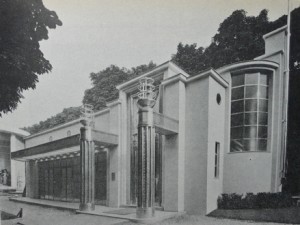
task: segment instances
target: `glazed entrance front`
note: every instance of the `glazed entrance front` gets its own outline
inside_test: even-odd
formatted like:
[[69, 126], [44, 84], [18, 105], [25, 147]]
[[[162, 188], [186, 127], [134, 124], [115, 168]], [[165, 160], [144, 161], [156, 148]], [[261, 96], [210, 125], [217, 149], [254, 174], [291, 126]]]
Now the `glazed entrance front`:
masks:
[[[75, 202], [80, 202], [80, 185], [81, 181], [80, 172], [80, 156], [74, 155], [73, 157], [57, 159], [40, 162], [38, 162], [39, 191], [39, 198], [42, 199], [62, 201]], [[95, 204], [106, 205], [107, 203], [107, 151], [101, 151], [95, 154]]]

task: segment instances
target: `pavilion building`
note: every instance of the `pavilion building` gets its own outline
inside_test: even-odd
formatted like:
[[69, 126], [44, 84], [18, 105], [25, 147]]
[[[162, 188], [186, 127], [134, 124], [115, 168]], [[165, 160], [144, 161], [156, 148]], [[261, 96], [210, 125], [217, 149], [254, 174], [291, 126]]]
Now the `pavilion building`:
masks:
[[[282, 122], [284, 115], [284, 78], [286, 45], [287, 39], [285, 26], [265, 35], [265, 54], [252, 60], [232, 64], [216, 69], [211, 68], [192, 77], [172, 62], [167, 62], [138, 77], [117, 86], [119, 93], [119, 99], [107, 104], [107, 108], [94, 114], [93, 140], [95, 144], [95, 178], [94, 193], [95, 203], [113, 207], [136, 205], [137, 193], [137, 141], [138, 109], [137, 105], [139, 80], [145, 76], [154, 79], [157, 92], [156, 103], [154, 107], [155, 147], [155, 205], [166, 211], [206, 214], [217, 208], [217, 199], [222, 193], [271, 192], [281, 191], [281, 182], [285, 153], [283, 149], [284, 129]], [[24, 137], [24, 149], [12, 153], [12, 159], [26, 162], [26, 191], [27, 197], [61, 201], [79, 202], [81, 182], [80, 175], [80, 129], [82, 125], [78, 119], [38, 133]]]

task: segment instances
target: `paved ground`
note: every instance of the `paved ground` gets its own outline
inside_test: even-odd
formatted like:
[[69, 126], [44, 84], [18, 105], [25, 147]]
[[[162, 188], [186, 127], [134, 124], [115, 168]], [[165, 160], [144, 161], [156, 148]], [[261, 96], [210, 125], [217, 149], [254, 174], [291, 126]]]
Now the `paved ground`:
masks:
[[[281, 223], [261, 223], [250, 221], [243, 221], [227, 219], [223, 219], [215, 218], [204, 216], [189, 215], [185, 215], [178, 218], [171, 219], [154, 224], [157, 225], [245, 225], [249, 224], [254, 225], [285, 225]], [[125, 222], [121, 224], [124, 225], [133, 225], [129, 222]], [[134, 224], [137, 225], [142, 225], [140, 224]]]
[[118, 224], [124, 222], [124, 220], [111, 218], [102, 217], [85, 215], [79, 214], [75, 214], [69, 211], [63, 211], [50, 208], [47, 208], [20, 203], [13, 202], [8, 200], [8, 197], [4, 196], [0, 196], [0, 210], [13, 214], [17, 214], [21, 207], [23, 210], [23, 219], [6, 220], [2, 221], [1, 225], [13, 225], [18, 224], [31, 225], [107, 225]]
[[[78, 214], [75, 214], [69, 211], [63, 211], [50, 208], [47, 208], [9, 201], [7, 196], [0, 196], [0, 210], [13, 214], [17, 214], [20, 208], [23, 208], [23, 219], [6, 220], [1, 222], [0, 225], [14, 225], [18, 224], [31, 225], [112, 225], [114, 224], [131, 225], [134, 223], [125, 221], [125, 220], [110, 218], [94, 216]], [[282, 225], [284, 224], [268, 223], [259, 223], [248, 221], [243, 221], [224, 219], [220, 219], [203, 216], [191, 216], [185, 215], [178, 218], [167, 220], [156, 224], [159, 225], [174, 225], [172, 224], [184, 225], [241, 225], [251, 224], [255, 225]]]

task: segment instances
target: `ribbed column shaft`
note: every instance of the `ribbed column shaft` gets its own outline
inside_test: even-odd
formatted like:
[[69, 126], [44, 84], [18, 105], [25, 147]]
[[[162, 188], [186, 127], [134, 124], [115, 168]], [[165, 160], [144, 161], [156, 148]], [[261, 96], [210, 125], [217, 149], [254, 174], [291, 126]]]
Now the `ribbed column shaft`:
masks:
[[81, 134], [80, 143], [80, 156], [81, 178], [81, 185], [80, 206], [80, 210], [83, 211], [90, 211], [95, 209], [94, 199], [95, 193], [95, 166], [94, 143], [91, 138], [91, 127], [89, 127], [85, 126], [80, 129]]
[[155, 129], [153, 125], [153, 109], [150, 107], [144, 107], [139, 109], [138, 139], [138, 158], [137, 173], [138, 177], [137, 186], [137, 217], [142, 218], [148, 218], [154, 216], [154, 208], [155, 186]]

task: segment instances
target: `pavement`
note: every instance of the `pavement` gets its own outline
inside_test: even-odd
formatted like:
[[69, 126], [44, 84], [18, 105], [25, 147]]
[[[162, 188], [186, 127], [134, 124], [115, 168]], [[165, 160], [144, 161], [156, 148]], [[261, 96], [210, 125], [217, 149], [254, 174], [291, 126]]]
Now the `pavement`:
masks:
[[17, 189], [10, 187], [12, 186], [8, 186], [6, 185], [0, 184], [0, 190], [1, 192], [6, 191], [16, 190]]
[[[160, 222], [154, 224], [157, 225], [249, 225], [247, 224], [254, 225], [284, 225], [286, 224], [280, 223], [260, 222], [249, 221], [235, 220], [231, 219], [227, 219], [215, 218], [202, 215], [183, 215], [176, 218], [174, 218]], [[124, 225], [131, 225], [133, 224], [129, 222], [125, 222], [121, 224]], [[134, 225], [143, 225], [139, 223], [138, 223]]]
[[19, 197], [11, 197], [9, 200], [11, 201], [33, 205], [37, 205], [40, 206], [53, 208], [61, 210], [68, 210], [80, 214], [84, 214], [92, 216], [96, 216], [107, 217], [122, 219], [137, 223], [139, 222], [149, 224], [154, 224], [161, 221], [182, 215], [183, 213], [173, 212], [169, 212], [160, 210], [156, 210], [154, 217], [148, 218], [137, 218], [136, 213], [136, 207], [124, 207], [116, 208], [105, 206], [95, 205], [95, 210], [91, 211], [82, 211], [78, 210], [79, 203], [66, 202], [60, 201], [56, 201], [40, 199], [34, 199], [26, 197], [22, 197], [18, 196]]
[[[6, 220], [0, 221], [0, 225], [69, 225], [133, 225], [131, 224], [137, 225], [141, 223], [134, 223], [128, 220], [107, 217], [90, 215], [80, 214], [75, 214], [74, 211], [68, 210], [59, 210], [54, 208], [44, 207], [37, 205], [33, 205], [17, 202], [9, 201], [8, 196], [0, 196], [0, 210], [16, 215], [19, 212], [20, 208], [23, 208], [23, 218], [14, 219], [10, 220]], [[222, 219], [196, 215], [183, 215], [178, 217], [155, 223], [157, 225], [203, 225], [244, 225], [248, 224], [259, 225], [282, 225], [284, 224], [272, 223], [267, 223], [248, 221], [244, 221], [228, 219]]]
[[30, 225], [112, 225], [121, 224], [127, 221], [126, 220], [113, 218], [95, 216], [80, 214], [76, 214], [69, 210], [61, 210], [33, 205], [26, 204], [22, 203], [9, 201], [8, 196], [0, 196], [0, 210], [16, 215], [19, 212], [20, 208], [23, 208], [23, 218], [14, 219], [10, 220], [5, 220], [1, 221], [0, 225], [15, 225], [19, 224]]

